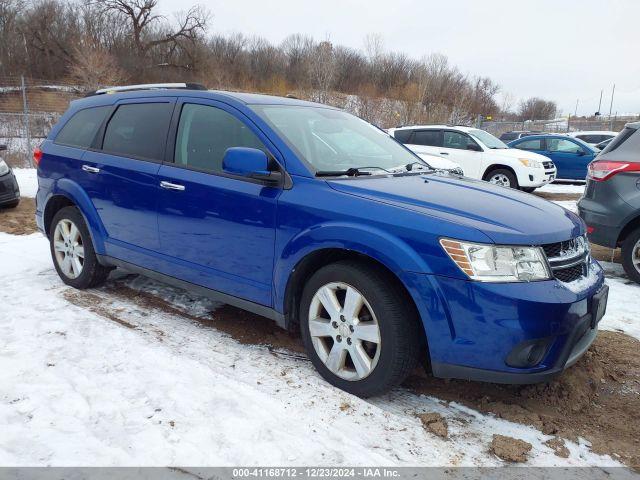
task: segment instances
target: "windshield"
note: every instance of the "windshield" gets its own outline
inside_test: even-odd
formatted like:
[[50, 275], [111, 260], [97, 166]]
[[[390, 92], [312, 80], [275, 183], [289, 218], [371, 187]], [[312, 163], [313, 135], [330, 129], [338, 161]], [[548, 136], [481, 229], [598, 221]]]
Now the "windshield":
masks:
[[505, 149], [509, 148], [506, 144], [494, 136], [487, 132], [483, 130], [477, 129], [472, 129], [467, 132], [477, 140], [478, 140], [488, 148], [491, 149]]
[[381, 169], [395, 173], [410, 169], [423, 170], [429, 168], [428, 164], [399, 144], [386, 133], [374, 126], [346, 112], [325, 108], [274, 105], [260, 106], [255, 105], [250, 107], [275, 130], [279, 133], [300, 158], [318, 172], [339, 172], [351, 169], [370, 170], [372, 174], [381, 173], [375, 170]]

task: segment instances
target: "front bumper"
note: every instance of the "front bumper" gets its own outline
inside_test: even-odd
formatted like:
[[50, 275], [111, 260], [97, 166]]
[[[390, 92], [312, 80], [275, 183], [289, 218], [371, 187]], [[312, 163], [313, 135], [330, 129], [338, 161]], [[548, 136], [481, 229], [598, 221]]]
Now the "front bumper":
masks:
[[10, 172], [0, 177], [0, 205], [2, 205], [13, 202], [20, 198], [20, 193], [18, 185], [14, 175], [11, 170]]
[[539, 168], [528, 168], [523, 170], [518, 176], [518, 182], [520, 187], [540, 187], [552, 182], [557, 178], [557, 170], [555, 166], [543, 169]]
[[[418, 305], [426, 332], [433, 373], [436, 377], [455, 378], [501, 383], [535, 383], [549, 380], [577, 361], [595, 340], [597, 333], [593, 298], [607, 289], [602, 269], [592, 260], [590, 276], [568, 284], [555, 280], [537, 282], [492, 284], [438, 276], [422, 276], [422, 293], [428, 297]], [[513, 354], [520, 346], [540, 343], [545, 349], [532, 366], [516, 367], [512, 363]]]

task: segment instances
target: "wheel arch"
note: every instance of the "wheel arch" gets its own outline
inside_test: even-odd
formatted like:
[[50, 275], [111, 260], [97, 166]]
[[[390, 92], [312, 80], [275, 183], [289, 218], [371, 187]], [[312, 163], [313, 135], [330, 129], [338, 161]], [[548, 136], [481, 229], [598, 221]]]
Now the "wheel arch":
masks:
[[629, 220], [622, 229], [618, 235], [617, 244], [619, 246], [626, 240], [627, 236], [640, 227], [640, 214], [636, 214], [636, 216]]
[[508, 165], [502, 164], [492, 164], [486, 168], [484, 174], [483, 172], [482, 179], [484, 180], [488, 180], [488, 176], [494, 171], [500, 169], [505, 169], [511, 172], [515, 177], [517, 181], [518, 179], [518, 175], [514, 168]]
[[[304, 288], [309, 278], [322, 267], [339, 261], [350, 260], [362, 264], [379, 271], [403, 293], [404, 299], [415, 314], [415, 318], [421, 319], [420, 310], [404, 281], [393, 271], [378, 259], [358, 251], [341, 248], [332, 247], [314, 250], [306, 255], [295, 265], [287, 282], [284, 295], [284, 312], [286, 329], [296, 332], [299, 328], [299, 306]], [[427, 337], [423, 326], [424, 322], [420, 321], [421, 343], [425, 351], [424, 358], [429, 358]]]
[[43, 221], [45, 232], [49, 237], [50, 233], [50, 224], [55, 215], [59, 210], [68, 206], [74, 206], [78, 208], [81, 213], [90, 232], [94, 250], [99, 254], [104, 254], [104, 239], [106, 236], [106, 232], [95, 208], [85, 191], [76, 183], [69, 179], [64, 178], [58, 181], [48, 197], [43, 208]]

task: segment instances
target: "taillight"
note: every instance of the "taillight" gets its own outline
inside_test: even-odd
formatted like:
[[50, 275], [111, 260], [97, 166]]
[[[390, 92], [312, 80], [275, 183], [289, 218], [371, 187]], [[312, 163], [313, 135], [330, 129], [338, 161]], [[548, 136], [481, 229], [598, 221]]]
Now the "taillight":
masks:
[[36, 147], [33, 152], [33, 159], [36, 166], [37, 167], [38, 167], [42, 158], [43, 154], [42, 150], [38, 147]]
[[621, 172], [640, 172], [640, 162], [631, 162], [615, 161], [599, 160], [593, 162], [588, 165], [588, 178], [589, 178], [595, 181], [604, 181]]

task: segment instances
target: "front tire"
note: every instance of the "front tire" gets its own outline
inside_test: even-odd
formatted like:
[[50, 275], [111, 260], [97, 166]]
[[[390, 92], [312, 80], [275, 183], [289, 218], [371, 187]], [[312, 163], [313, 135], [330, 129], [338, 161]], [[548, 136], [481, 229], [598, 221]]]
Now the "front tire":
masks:
[[76, 207], [71, 206], [63, 208], [57, 212], [51, 223], [50, 231], [50, 249], [55, 268], [62, 281], [66, 284], [79, 289], [83, 289], [95, 287], [104, 283], [112, 268], [100, 265], [94, 250], [89, 231], [82, 215]]
[[640, 228], [638, 228], [630, 233], [622, 244], [621, 249], [622, 263], [625, 271], [631, 280], [640, 283]]
[[418, 318], [404, 291], [382, 271], [354, 261], [341, 261], [322, 268], [309, 279], [303, 291], [300, 308], [300, 321], [302, 337], [310, 359], [323, 378], [333, 385], [350, 393], [363, 397], [379, 394], [401, 383], [416, 365], [420, 351], [422, 335]]
[[536, 189], [536, 187], [521, 187], [521, 190], [527, 193], [533, 193]]
[[510, 170], [504, 169], [494, 169], [485, 175], [485, 180], [493, 184], [498, 185], [509, 188], [519, 188], [516, 176]]
[[19, 205], [20, 201], [20, 199], [16, 199], [16, 200], [0, 205], [0, 209], [8, 209], [15, 208]]

